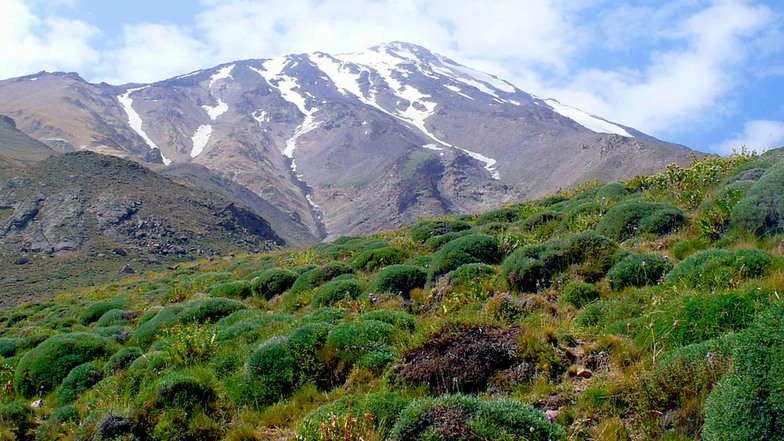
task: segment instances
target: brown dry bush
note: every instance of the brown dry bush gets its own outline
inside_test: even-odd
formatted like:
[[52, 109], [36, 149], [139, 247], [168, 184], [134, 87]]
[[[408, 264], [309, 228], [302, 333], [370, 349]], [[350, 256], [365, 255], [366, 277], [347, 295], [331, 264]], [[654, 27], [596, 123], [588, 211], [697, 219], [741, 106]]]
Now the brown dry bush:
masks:
[[489, 379], [497, 372], [511, 367], [517, 360], [515, 348], [519, 331], [513, 328], [503, 329], [490, 325], [464, 324], [452, 324], [429, 336], [425, 344], [408, 352], [403, 358], [404, 363], [398, 373], [398, 378], [410, 384], [427, 385], [436, 393], [457, 392], [470, 393], [486, 389]]

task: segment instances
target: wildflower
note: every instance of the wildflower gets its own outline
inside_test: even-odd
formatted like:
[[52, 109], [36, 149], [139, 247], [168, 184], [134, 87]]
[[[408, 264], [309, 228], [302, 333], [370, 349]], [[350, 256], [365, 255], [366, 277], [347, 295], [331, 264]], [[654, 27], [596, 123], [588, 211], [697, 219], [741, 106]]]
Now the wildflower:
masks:
[[554, 421], [555, 417], [554, 415], [548, 415], [547, 417], [548, 421]]

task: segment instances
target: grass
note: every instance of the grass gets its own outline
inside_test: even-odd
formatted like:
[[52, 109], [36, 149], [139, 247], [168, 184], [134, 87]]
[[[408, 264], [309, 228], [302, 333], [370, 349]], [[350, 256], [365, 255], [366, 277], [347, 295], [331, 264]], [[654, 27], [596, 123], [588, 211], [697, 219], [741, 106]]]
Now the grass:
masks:
[[[184, 262], [145, 276], [97, 275], [103, 267], [87, 267], [96, 284], [88, 289], [65, 285], [54, 300], [30, 294], [26, 303], [0, 313], [0, 336], [6, 358], [0, 360], [0, 380], [12, 388], [0, 396], [0, 415], [5, 426], [37, 431], [43, 439], [99, 439], [110, 434], [118, 439], [360, 439], [653, 439], [666, 440], [699, 439], [708, 420], [710, 434], [734, 425], [723, 414], [724, 397], [742, 389], [755, 366], [752, 356], [741, 357], [744, 342], [770, 342], [767, 329], [779, 321], [784, 271], [784, 236], [744, 230], [723, 214], [707, 235], [699, 224], [705, 206], [698, 200], [732, 185], [738, 167], [752, 168], [759, 158], [749, 156], [710, 158], [687, 169], [672, 168], [663, 174], [610, 185], [590, 184], [559, 196], [515, 204], [485, 215], [421, 220], [411, 227], [299, 249]], [[614, 207], [650, 209], [642, 200], [684, 211], [683, 226], [620, 235], [617, 243], [592, 231]], [[99, 337], [108, 331], [103, 325], [123, 326], [131, 337], [121, 344]], [[42, 390], [27, 380], [46, 371], [46, 360], [60, 360]], [[104, 376], [101, 381], [76, 381], [85, 362]], [[726, 414], [739, 415], [760, 403], [736, 400]], [[69, 334], [98, 343], [99, 351], [73, 343]], [[72, 390], [70, 408], [60, 410], [62, 390]], [[31, 399], [41, 399], [41, 409], [29, 409]], [[487, 245], [481, 254], [471, 247], [474, 242]], [[445, 234], [437, 247], [427, 239]], [[296, 277], [303, 277], [294, 293], [290, 291]], [[591, 220], [568, 215], [585, 212]], [[381, 279], [395, 283], [380, 289]]]

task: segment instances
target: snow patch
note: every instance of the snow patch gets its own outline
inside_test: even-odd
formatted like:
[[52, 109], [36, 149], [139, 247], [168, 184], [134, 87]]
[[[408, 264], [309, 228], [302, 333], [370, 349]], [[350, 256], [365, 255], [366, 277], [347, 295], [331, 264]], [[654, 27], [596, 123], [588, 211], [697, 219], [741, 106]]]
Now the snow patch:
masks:
[[313, 130], [319, 126], [320, 122], [315, 121], [314, 114], [319, 110], [316, 108], [307, 108], [307, 99], [295, 89], [301, 89], [296, 78], [284, 74], [283, 70], [290, 64], [290, 60], [286, 57], [267, 60], [262, 65], [264, 70], [254, 68], [250, 67], [267, 81], [271, 85], [277, 89], [285, 100], [295, 105], [301, 113], [305, 116], [304, 120], [295, 130], [293, 136], [286, 141], [285, 146], [282, 152], [285, 156], [292, 159], [291, 166], [291, 171], [296, 172], [296, 164], [294, 160], [294, 152], [296, 148], [296, 142], [301, 136]]
[[441, 147], [439, 147], [434, 144], [426, 144], [422, 146], [422, 147], [426, 149], [438, 151], [442, 151], [444, 149]]
[[258, 110], [254, 112], [250, 115], [260, 124], [262, 124], [266, 122], [269, 122], [269, 117], [266, 111], [262, 110]]
[[311, 194], [307, 194], [305, 197], [308, 202], [313, 208], [318, 209], [319, 207], [313, 200]]
[[221, 68], [218, 72], [211, 76], [209, 86], [210, 90], [216, 81], [223, 79], [233, 79], [231, 74], [235, 66], [234, 64]]
[[193, 146], [190, 155], [193, 159], [194, 158], [201, 154], [209, 141], [212, 134], [213, 129], [211, 125], [208, 124], [199, 126], [192, 138]]
[[228, 105], [219, 98], [216, 98], [219, 103], [215, 106], [211, 106], [203, 105], [202, 108], [206, 110], [210, 119], [214, 121], [228, 110]]
[[140, 116], [132, 106], [133, 100], [130, 96], [133, 92], [147, 88], [148, 86], [130, 89], [129, 89], [123, 94], [116, 97], [125, 111], [129, 119], [129, 125], [146, 143], [151, 149], [156, 149], [160, 152], [164, 165], [171, 165], [171, 160], [165, 157], [160, 149], [149, 137], [143, 129], [143, 122]]
[[617, 134], [626, 137], [635, 137], [623, 128], [583, 111], [573, 107], [562, 104], [556, 100], [552, 99], [546, 99], [545, 102], [551, 109], [563, 116], [571, 119], [589, 130], [600, 133], [606, 133]]
[[185, 74], [174, 78], [177, 79], [182, 79], [190, 77], [197, 75], [202, 72], [202, 70], [198, 70], [187, 74]]

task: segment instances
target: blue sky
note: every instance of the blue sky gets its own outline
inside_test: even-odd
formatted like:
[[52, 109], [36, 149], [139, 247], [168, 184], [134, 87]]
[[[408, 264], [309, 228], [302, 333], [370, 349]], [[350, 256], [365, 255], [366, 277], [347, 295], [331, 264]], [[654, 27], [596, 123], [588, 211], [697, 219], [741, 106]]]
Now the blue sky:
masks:
[[552, 98], [664, 139], [704, 151], [727, 153], [743, 144], [758, 150], [784, 145], [784, 2], [743, 0], [612, 1], [606, 0], [201, 0], [0, 0], [0, 79], [46, 70], [77, 71], [90, 81], [114, 83], [149, 82], [239, 59], [272, 57], [285, 54], [316, 51], [335, 52], [356, 51], [386, 41], [400, 40], [419, 44], [469, 66], [495, 74], [540, 97]]

